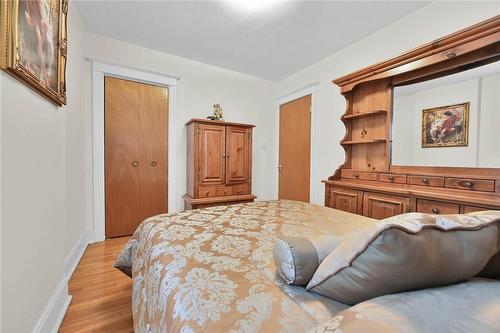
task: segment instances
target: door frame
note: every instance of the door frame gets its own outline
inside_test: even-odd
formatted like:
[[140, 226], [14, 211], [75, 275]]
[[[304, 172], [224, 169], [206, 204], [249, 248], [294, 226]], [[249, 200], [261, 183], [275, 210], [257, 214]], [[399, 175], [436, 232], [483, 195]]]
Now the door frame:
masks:
[[309, 201], [311, 203], [322, 205], [323, 198], [320, 198], [316, 195], [319, 184], [316, 184], [317, 164], [317, 130], [316, 99], [317, 87], [320, 82], [315, 82], [299, 89], [293, 91], [276, 99], [276, 113], [275, 117], [276, 121], [276, 164], [275, 162], [276, 170], [276, 175], [277, 179], [275, 197], [278, 198], [279, 188], [279, 171], [277, 167], [279, 164], [279, 157], [280, 137], [279, 133], [280, 129], [280, 106], [287, 103], [305, 96], [311, 95], [311, 126], [310, 169], [310, 178]]
[[171, 176], [175, 174], [175, 152], [171, 143], [174, 142], [175, 134], [174, 122], [176, 86], [177, 82], [180, 78], [168, 75], [142, 70], [98, 60], [90, 58], [86, 58], [91, 64], [92, 71], [91, 80], [92, 103], [91, 106], [92, 111], [93, 169], [93, 225], [89, 232], [89, 241], [94, 242], [103, 241], [105, 238], [105, 187], [104, 152], [104, 78], [107, 76], [164, 87], [168, 90], [168, 133], [167, 156], [168, 160], [167, 167], [167, 180], [168, 184], [167, 195], [168, 200], [167, 205], [169, 211], [176, 211], [177, 207], [175, 198], [176, 178]]

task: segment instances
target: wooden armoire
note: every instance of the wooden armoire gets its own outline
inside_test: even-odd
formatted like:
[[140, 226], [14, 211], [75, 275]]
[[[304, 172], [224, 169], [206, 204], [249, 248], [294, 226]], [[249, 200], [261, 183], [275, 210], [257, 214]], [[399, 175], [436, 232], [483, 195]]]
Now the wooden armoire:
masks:
[[185, 209], [193, 209], [247, 202], [251, 202], [257, 197], [251, 193], [252, 175], [252, 130], [254, 125], [202, 119], [192, 119], [186, 123], [187, 129], [187, 194], [184, 195]]
[[345, 151], [345, 162], [325, 182], [325, 205], [337, 209], [374, 218], [381, 219], [407, 212], [416, 212], [438, 214], [454, 214], [485, 210], [500, 210], [500, 168], [394, 165], [392, 161], [392, 143], [391, 128], [393, 120], [394, 87], [423, 82], [500, 61], [500, 15], [427, 44], [391, 59], [381, 62], [334, 80], [346, 100], [346, 109], [341, 119], [347, 131], [341, 144]]

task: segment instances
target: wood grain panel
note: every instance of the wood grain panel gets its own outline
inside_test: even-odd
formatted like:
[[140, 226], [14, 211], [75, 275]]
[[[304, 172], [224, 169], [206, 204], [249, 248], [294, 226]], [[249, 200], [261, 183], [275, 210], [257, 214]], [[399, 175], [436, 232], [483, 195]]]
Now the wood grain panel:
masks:
[[329, 201], [328, 205], [329, 207], [356, 214], [362, 213], [362, 200], [363, 192], [354, 190], [330, 187], [329, 192]]
[[409, 202], [409, 198], [396, 196], [386, 195], [375, 193], [365, 192], [363, 196], [363, 215], [369, 217], [376, 219], [382, 219], [397, 215], [408, 212]]
[[134, 333], [132, 313], [132, 279], [113, 267], [114, 262], [129, 238], [125, 237], [112, 239], [89, 245], [85, 252], [68, 284], [69, 293], [73, 296], [58, 333], [82, 333], [95, 332]]
[[106, 237], [113, 237], [131, 235], [142, 221], [147, 217], [167, 211], [167, 117], [168, 113], [167, 90], [163, 88], [115, 78], [105, 77], [105, 201]]
[[198, 124], [198, 149], [200, 150], [197, 155], [200, 158], [199, 163], [199, 168], [200, 182], [204, 184], [223, 184], [225, 180], [225, 126], [202, 124]]
[[249, 181], [249, 159], [251, 154], [249, 150], [250, 146], [248, 142], [250, 134], [249, 130], [243, 127], [230, 126], [226, 126], [226, 184], [231, 184], [245, 182]]
[[310, 188], [310, 162], [311, 128], [311, 116], [310, 112], [311, 102], [311, 95], [305, 96], [280, 106], [279, 125], [279, 163], [281, 167], [279, 174], [279, 198], [309, 202]]

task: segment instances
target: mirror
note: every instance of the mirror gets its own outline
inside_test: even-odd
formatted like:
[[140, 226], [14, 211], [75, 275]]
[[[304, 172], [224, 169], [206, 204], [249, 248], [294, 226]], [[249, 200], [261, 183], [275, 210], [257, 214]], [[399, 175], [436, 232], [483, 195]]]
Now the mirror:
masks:
[[458, 73], [423, 82], [397, 87], [393, 90], [392, 153], [392, 165], [467, 167], [483, 167], [500, 168], [500, 60], [493, 63]]

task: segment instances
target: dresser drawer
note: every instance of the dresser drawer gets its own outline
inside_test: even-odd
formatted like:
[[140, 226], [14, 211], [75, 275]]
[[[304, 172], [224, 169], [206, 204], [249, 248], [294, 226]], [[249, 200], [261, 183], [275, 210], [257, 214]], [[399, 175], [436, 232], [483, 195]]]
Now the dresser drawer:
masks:
[[478, 191], [495, 192], [495, 180], [480, 180], [474, 179], [452, 178], [446, 178], [445, 186], [448, 188], [464, 189]]
[[216, 186], [199, 186], [198, 193], [198, 197], [201, 198], [208, 197], [212, 197], [216, 196]]
[[409, 178], [408, 183], [412, 185], [418, 185], [434, 187], [444, 187], [445, 183], [445, 181], [444, 177], [437, 177], [431, 176], [433, 177], [423, 176], [409, 176]]
[[417, 199], [417, 212], [423, 213], [436, 214], [459, 214], [459, 204], [454, 204], [437, 201], [427, 200], [421, 199]]
[[495, 210], [492, 208], [488, 208], [476, 206], [465, 205], [463, 209], [463, 213], [465, 214], [480, 211], [484, 211]]
[[377, 179], [377, 174], [375, 173], [365, 172], [361, 172], [349, 170], [342, 170], [341, 176], [344, 178], [354, 179], [365, 180], [371, 180], [376, 181]]
[[401, 184], [406, 184], [407, 182], [407, 177], [406, 175], [388, 174], [379, 174], [379, 181], [384, 182], [396, 183]]
[[233, 195], [238, 195], [249, 194], [249, 185], [247, 184], [240, 184], [242, 185], [237, 185], [233, 186]]

